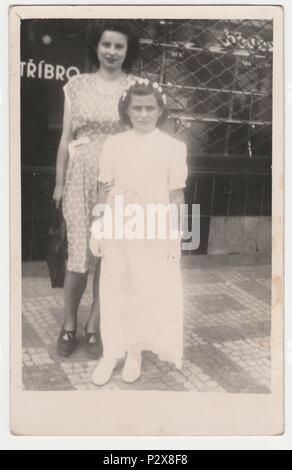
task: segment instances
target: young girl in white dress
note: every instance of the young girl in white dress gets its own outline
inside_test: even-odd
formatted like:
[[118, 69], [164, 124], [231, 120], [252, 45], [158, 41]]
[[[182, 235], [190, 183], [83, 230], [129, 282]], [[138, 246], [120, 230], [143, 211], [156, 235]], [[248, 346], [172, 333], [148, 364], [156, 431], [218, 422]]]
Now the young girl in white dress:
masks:
[[[108, 138], [100, 155], [100, 171], [98, 179], [101, 185], [99, 204], [106, 202], [105, 211], [100, 211], [93, 225], [90, 246], [94, 255], [102, 257], [100, 283], [101, 333], [103, 344], [103, 355], [92, 375], [92, 380], [97, 386], [109, 382], [118, 359], [125, 358], [122, 376], [124, 381], [130, 383], [137, 380], [141, 373], [142, 351], [147, 350], [158, 354], [159, 358], [173, 363], [177, 368], [181, 368], [183, 351], [183, 307], [180, 265], [180, 231], [169, 232], [170, 226], [166, 224], [167, 230], [158, 234], [158, 222], [153, 233], [153, 220], [149, 216], [156, 208], [161, 216], [171, 203], [175, 208], [184, 203], [183, 189], [187, 175], [186, 144], [161, 131], [158, 127], [166, 118], [166, 97], [159, 85], [146, 79], [134, 79], [119, 101], [120, 119], [129, 126], [130, 130]], [[102, 186], [112, 184], [111, 190], [105, 194]]]

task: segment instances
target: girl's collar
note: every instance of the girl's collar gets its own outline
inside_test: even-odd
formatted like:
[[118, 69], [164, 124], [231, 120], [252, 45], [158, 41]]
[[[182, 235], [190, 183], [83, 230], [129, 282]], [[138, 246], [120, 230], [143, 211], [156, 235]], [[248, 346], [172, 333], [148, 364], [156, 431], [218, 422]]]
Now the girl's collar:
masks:
[[135, 131], [136, 130], [132, 128], [130, 132], [136, 137], [139, 138], [152, 138], [159, 134], [160, 132], [160, 131], [156, 126], [155, 129], [149, 132], [145, 133], [139, 133]]

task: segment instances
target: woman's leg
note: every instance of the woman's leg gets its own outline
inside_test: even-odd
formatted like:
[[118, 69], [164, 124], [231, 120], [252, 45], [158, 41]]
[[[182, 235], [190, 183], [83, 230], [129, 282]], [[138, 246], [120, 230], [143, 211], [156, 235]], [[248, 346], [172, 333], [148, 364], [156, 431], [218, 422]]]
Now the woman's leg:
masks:
[[95, 333], [99, 332], [100, 320], [100, 308], [99, 287], [100, 271], [101, 263], [99, 258], [97, 261], [93, 279], [93, 298], [90, 315], [87, 322], [86, 329], [88, 333]]
[[[100, 322], [99, 299], [99, 286], [100, 270], [101, 262], [99, 261], [97, 265], [94, 277], [93, 296], [93, 301], [92, 308], [88, 324], [92, 328], [98, 328], [98, 333], [91, 336], [96, 339], [96, 343], [91, 345], [88, 341], [87, 345], [87, 352], [91, 357], [94, 356], [90, 354], [91, 351], [96, 354], [96, 358], [101, 357], [103, 351], [103, 347], [99, 327]], [[96, 385], [102, 386], [110, 380], [117, 361], [116, 357], [107, 355], [102, 357], [97, 366], [93, 372], [92, 377], [92, 382]]]
[[76, 337], [77, 315], [79, 304], [86, 287], [88, 274], [70, 271], [66, 271], [64, 287], [65, 316], [63, 325], [57, 341], [57, 347], [59, 354], [66, 357], [74, 352], [76, 345]]
[[88, 356], [93, 359], [98, 359], [101, 357], [103, 350], [102, 341], [100, 333], [100, 311], [99, 290], [100, 268], [101, 265], [100, 260], [97, 260], [96, 268], [94, 273], [93, 282], [93, 299], [91, 307], [91, 311], [85, 328], [86, 346], [86, 351]]
[[82, 296], [85, 290], [87, 284], [88, 272], [84, 273], [75, 272], [71, 271], [67, 271], [65, 277], [64, 292], [65, 310], [65, 314], [64, 329], [68, 331], [73, 331], [76, 329], [77, 317], [77, 313]]

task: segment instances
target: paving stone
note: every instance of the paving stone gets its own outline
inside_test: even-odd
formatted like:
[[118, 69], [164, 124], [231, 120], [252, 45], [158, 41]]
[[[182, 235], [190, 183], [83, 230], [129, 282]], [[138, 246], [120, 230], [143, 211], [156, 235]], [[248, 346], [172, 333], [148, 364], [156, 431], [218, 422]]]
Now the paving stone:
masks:
[[43, 276], [23, 279], [23, 349], [23, 380], [24, 388], [34, 390], [127, 390], [171, 390], [176, 391], [189, 390], [194, 392], [269, 393], [270, 387], [270, 297], [266, 295], [270, 290], [270, 266], [259, 265], [205, 269], [192, 269], [188, 268], [183, 270], [184, 291], [184, 357], [182, 371], [177, 371], [171, 364], [159, 360], [157, 356], [149, 352], [143, 352], [142, 376], [136, 384], [124, 384], [121, 378], [122, 360], [116, 367], [111, 382], [102, 387], [95, 387], [91, 382], [91, 375], [98, 361], [89, 361], [85, 353], [84, 342], [84, 329], [91, 303], [91, 277], [80, 307], [78, 318], [78, 348], [69, 358], [60, 358], [56, 350], [56, 342], [63, 319], [63, 291], [59, 289], [51, 289], [49, 279]]
[[195, 384], [190, 383], [192, 382], [187, 382], [185, 383], [184, 384], [184, 388], [189, 391], [194, 391], [194, 389], [197, 390], [194, 385]]
[[[255, 393], [268, 393], [269, 391], [258, 383], [255, 378], [243, 369], [237, 364], [230, 360], [230, 358], [220, 351], [217, 350], [210, 345], [206, 346], [203, 356], [196, 348], [192, 348], [191, 354], [199, 365], [203, 372], [218, 383], [222, 387], [227, 391], [233, 393], [240, 393], [240, 390], [245, 390], [243, 391], [252, 393], [251, 390]], [[217, 368], [210, 368], [204, 359], [204, 356], [209, 357], [216, 354]]]
[[205, 314], [211, 315], [214, 314], [225, 312], [230, 309], [233, 310], [240, 310], [244, 308], [244, 305], [238, 302], [231, 297], [225, 294], [213, 294], [212, 296], [208, 295], [194, 295], [192, 300], [194, 308], [198, 308]]
[[[261, 336], [266, 336], [270, 331], [270, 321], [262, 321], [264, 322], [241, 323], [236, 326], [229, 326], [227, 329], [225, 325], [221, 325], [214, 327], [210, 327], [206, 328], [202, 327], [197, 328], [197, 331], [201, 337], [205, 339], [208, 342], [212, 342], [216, 341], [216, 338], [220, 337], [220, 340], [225, 343], [227, 347], [229, 342], [232, 348], [232, 342], [235, 341], [240, 340], [244, 337], [246, 338], [250, 337], [259, 336], [259, 331]], [[248, 348], [247, 344], [244, 348]]]
[[206, 384], [209, 388], [214, 389], [212, 388], [216, 388], [218, 387], [218, 383], [214, 381], [208, 381]]
[[56, 390], [73, 390], [74, 388], [72, 384], [68, 378], [63, 372], [61, 368], [56, 364], [51, 364], [49, 365], [35, 366], [29, 370], [24, 371], [23, 376], [24, 388], [27, 390], [49, 390], [47, 391]]
[[249, 294], [262, 301], [268, 304], [270, 304], [271, 300], [271, 290], [264, 286], [256, 280], [252, 280], [251, 279], [243, 281], [242, 281], [238, 283], [238, 286], [249, 292]]
[[205, 284], [206, 283], [210, 283], [215, 284], [224, 282], [224, 279], [218, 270], [217, 272], [209, 270], [203, 270], [185, 269], [182, 276], [184, 281], [189, 283], [193, 283], [194, 287], [194, 291], [196, 289], [197, 285]]
[[34, 326], [26, 319], [25, 315], [23, 315], [22, 324], [22, 347], [25, 348], [38, 347], [42, 347], [44, 343], [35, 330]]

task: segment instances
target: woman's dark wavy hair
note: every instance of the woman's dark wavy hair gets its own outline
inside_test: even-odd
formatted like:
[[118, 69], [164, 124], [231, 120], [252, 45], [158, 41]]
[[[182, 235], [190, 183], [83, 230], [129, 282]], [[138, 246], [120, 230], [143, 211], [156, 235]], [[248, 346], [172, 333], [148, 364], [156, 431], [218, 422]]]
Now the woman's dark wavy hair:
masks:
[[99, 67], [99, 61], [96, 52], [96, 48], [101, 38], [102, 34], [106, 31], [114, 31], [126, 35], [128, 42], [127, 53], [122, 67], [124, 71], [130, 71], [133, 64], [138, 58], [140, 52], [139, 41], [133, 22], [135, 20], [117, 19], [104, 19], [102, 20], [89, 20], [87, 32], [87, 46], [89, 58], [93, 64]]
[[127, 126], [132, 128], [133, 126], [128, 115], [128, 109], [132, 95], [144, 96], [154, 95], [161, 110], [162, 110], [162, 114], [159, 117], [157, 123], [157, 127], [161, 127], [167, 119], [168, 115], [168, 111], [167, 106], [163, 103], [162, 95], [157, 89], [153, 88], [151, 81], [148, 85], [136, 83], [132, 85], [126, 93], [125, 97], [121, 97], [118, 104], [118, 109], [121, 123]]

